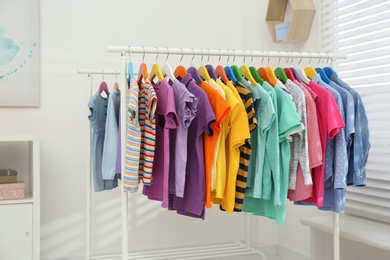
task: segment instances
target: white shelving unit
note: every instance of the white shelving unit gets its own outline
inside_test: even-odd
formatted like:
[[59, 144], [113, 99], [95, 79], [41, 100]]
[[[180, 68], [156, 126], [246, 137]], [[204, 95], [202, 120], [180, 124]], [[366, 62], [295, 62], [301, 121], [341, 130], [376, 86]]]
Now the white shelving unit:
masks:
[[10, 168], [18, 171], [17, 180], [25, 182], [25, 198], [18, 200], [0, 200], [0, 259], [9, 260], [17, 259], [40, 260], [40, 148], [38, 135], [0, 135], [0, 168]]

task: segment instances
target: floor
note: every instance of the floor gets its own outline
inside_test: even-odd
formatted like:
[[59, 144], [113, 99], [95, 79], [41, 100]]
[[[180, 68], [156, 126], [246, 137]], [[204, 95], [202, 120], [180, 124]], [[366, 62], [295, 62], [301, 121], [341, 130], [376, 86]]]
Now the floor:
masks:
[[[218, 258], [207, 258], [207, 260], [262, 260], [262, 257], [258, 255], [248, 255], [244, 256], [237, 256]], [[274, 255], [271, 255], [267, 256], [266, 260], [289, 260], [285, 258], [280, 256]]]

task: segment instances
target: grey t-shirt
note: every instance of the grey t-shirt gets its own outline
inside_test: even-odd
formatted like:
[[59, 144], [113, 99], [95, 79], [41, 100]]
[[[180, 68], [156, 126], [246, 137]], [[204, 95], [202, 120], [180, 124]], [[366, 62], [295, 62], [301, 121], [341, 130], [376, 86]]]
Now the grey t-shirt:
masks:
[[307, 133], [306, 128], [307, 124], [306, 111], [305, 95], [301, 89], [297, 86], [290, 80], [287, 80], [285, 84], [286, 87], [289, 91], [292, 96], [299, 116], [304, 127], [302, 131], [293, 135], [293, 140], [291, 144], [291, 153], [289, 179], [289, 189], [295, 190], [296, 186], [298, 163], [300, 164], [303, 172], [304, 180], [305, 185], [312, 185], [312, 180], [310, 172], [309, 162], [308, 157], [308, 152]]

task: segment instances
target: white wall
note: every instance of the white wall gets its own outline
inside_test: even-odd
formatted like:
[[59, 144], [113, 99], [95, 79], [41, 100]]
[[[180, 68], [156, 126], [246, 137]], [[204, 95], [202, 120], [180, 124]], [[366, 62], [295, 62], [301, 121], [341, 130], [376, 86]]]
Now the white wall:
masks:
[[[140, 1], [113, 0], [109, 1], [40, 0], [41, 64], [41, 106], [37, 108], [0, 108], [0, 117], [3, 122], [0, 133], [39, 133], [41, 137], [41, 188], [42, 207], [41, 250], [42, 258], [79, 256], [84, 254], [86, 166], [88, 116], [87, 105], [87, 76], [75, 74], [77, 69], [113, 69], [118, 68], [119, 54], [106, 53], [106, 45], [159, 46], [234, 49], [296, 50], [319, 51], [318, 21], [314, 24], [309, 42], [292, 45], [273, 44], [264, 23], [267, 1], [246, 0], [184, 1], [175, 0], [163, 1], [154, 0]], [[206, 221], [185, 218], [160, 209], [159, 204], [145, 199], [138, 194], [130, 198], [130, 239], [131, 249], [153, 248], [165, 246], [176, 246], [193, 243], [203, 243], [244, 238], [244, 214], [227, 215], [216, 209], [207, 212]], [[252, 218], [252, 238], [254, 242], [265, 245], [280, 243], [285, 246], [309, 254], [309, 231], [298, 223], [300, 216], [318, 214], [314, 209], [288, 205], [286, 226], [279, 228], [271, 221], [264, 218]], [[93, 235], [92, 253], [120, 252], [120, 190], [93, 194]], [[142, 55], [132, 55], [133, 62], [139, 65]], [[179, 58], [172, 55], [168, 58], [171, 64], [177, 64]], [[147, 64], [154, 62], [155, 56], [146, 55]], [[183, 63], [188, 66], [192, 57], [184, 57]], [[112, 85], [115, 78], [106, 76], [105, 80]], [[101, 77], [95, 77], [94, 86], [98, 85]], [[200, 57], [195, 57], [194, 64], [200, 64]], [[160, 54], [159, 62], [166, 58]], [[253, 60], [259, 64], [260, 60]]]

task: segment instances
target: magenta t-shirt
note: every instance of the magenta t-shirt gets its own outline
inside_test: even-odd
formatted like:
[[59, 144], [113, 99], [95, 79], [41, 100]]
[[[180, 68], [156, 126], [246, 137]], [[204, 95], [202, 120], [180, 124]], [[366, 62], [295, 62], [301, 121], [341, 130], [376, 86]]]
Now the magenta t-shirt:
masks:
[[[310, 81], [309, 87], [318, 95], [318, 99], [316, 103], [318, 123], [320, 137], [322, 149], [322, 154], [323, 162], [325, 162], [325, 156], [327, 137], [331, 139], [344, 127], [344, 122], [342, 118], [337, 104], [334, 98], [330, 92], [324, 88], [313, 81]], [[323, 207], [324, 189], [324, 168], [325, 164], [324, 163], [319, 166], [313, 169], [313, 190], [312, 197], [303, 201], [315, 203], [317, 207]]]
[[160, 84], [153, 84], [153, 87], [157, 95], [158, 101], [155, 114], [156, 116], [156, 137], [154, 161], [152, 173], [153, 175], [153, 182], [150, 186], [144, 185], [143, 194], [149, 197], [149, 199], [154, 200], [162, 201], [162, 207], [168, 208], [168, 182], [169, 170], [170, 152], [169, 145], [170, 147], [169, 133], [170, 129], [174, 129], [177, 128], [178, 124], [173, 90], [166, 80], [162, 80]]
[[178, 214], [204, 219], [205, 213], [205, 170], [204, 157], [203, 132], [210, 136], [213, 134], [210, 124], [215, 121], [215, 116], [210, 105], [207, 95], [192, 79], [191, 75], [187, 74], [181, 81], [194, 96], [198, 98], [197, 113], [196, 117], [192, 121], [188, 129], [187, 156], [187, 167], [184, 194], [183, 198], [172, 196], [173, 200], [170, 209], [176, 209]]

